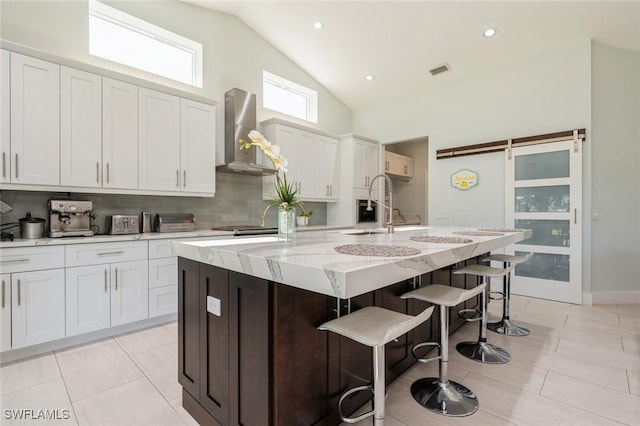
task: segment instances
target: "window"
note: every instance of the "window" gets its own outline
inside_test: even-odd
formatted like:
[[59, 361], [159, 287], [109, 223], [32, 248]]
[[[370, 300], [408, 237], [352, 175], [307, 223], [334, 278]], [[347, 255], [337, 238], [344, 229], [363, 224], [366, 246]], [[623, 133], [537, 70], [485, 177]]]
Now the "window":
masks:
[[273, 110], [314, 123], [318, 123], [318, 97], [317, 92], [308, 88], [263, 70], [263, 107]]
[[202, 87], [202, 44], [193, 41], [93, 0], [89, 0], [89, 53], [93, 55], [195, 86]]

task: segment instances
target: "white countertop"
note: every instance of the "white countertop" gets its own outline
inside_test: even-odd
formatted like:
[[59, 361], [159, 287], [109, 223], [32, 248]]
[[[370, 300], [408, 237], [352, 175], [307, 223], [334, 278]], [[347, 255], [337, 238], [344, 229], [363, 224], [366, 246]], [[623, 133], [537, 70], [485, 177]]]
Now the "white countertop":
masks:
[[[0, 242], [0, 249], [16, 247], [28, 247], [50, 245], [59, 245], [80, 244], [146, 240], [185, 238], [222, 237], [232, 237], [232, 232], [216, 230], [203, 229], [185, 232], [155, 233], [157, 232], [123, 235], [96, 235], [89, 237], [71, 237], [51, 238], [23, 239], [15, 238], [14, 241], [4, 241]], [[338, 226], [313, 226], [297, 228], [297, 232], [320, 231], [346, 228]]]
[[[478, 228], [444, 227], [397, 227], [395, 234], [346, 235], [348, 231], [334, 230], [314, 232], [296, 232], [292, 242], [278, 241], [276, 235], [191, 242], [172, 242], [172, 249], [179, 256], [215, 266], [331, 296], [350, 298], [407, 279], [445, 267], [456, 263], [509, 245], [531, 237], [531, 231], [505, 232], [501, 235], [483, 236], [458, 235], [453, 232], [478, 231]], [[359, 243], [394, 245], [419, 249], [419, 254], [402, 257], [381, 257], [340, 254], [335, 251], [336, 246]], [[429, 243], [412, 241], [409, 237], [417, 235], [444, 236], [469, 238], [473, 242], [461, 244]]]

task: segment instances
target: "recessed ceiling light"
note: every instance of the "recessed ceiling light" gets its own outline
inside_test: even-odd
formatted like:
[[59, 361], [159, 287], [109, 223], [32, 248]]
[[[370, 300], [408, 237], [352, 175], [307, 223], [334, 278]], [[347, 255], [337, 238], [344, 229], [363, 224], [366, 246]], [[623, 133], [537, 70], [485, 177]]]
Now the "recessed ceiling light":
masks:
[[321, 21], [317, 21], [313, 23], [313, 27], [317, 30], [321, 30], [323, 27], [324, 26], [322, 22]]
[[375, 79], [375, 76], [373, 75], [366, 75], [365, 79], [369, 81], [371, 81]]
[[493, 37], [496, 33], [497, 31], [495, 29], [491, 28], [487, 29], [483, 33], [485, 37]]

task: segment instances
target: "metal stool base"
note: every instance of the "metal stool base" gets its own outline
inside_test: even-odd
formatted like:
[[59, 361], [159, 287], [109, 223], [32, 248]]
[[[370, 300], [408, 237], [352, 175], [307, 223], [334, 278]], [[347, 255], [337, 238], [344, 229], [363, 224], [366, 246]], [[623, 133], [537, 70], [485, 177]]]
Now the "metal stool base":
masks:
[[515, 336], [519, 337], [522, 336], [526, 336], [530, 334], [530, 330], [525, 327], [513, 323], [509, 320], [505, 319], [495, 323], [489, 323], [487, 326], [488, 329], [494, 332], [508, 336]]
[[479, 342], [462, 342], [457, 344], [456, 347], [457, 351], [462, 355], [472, 360], [488, 364], [503, 364], [509, 362], [511, 358], [509, 353], [505, 350], [487, 343], [477, 341]]
[[461, 384], [451, 381], [443, 385], [439, 382], [438, 378], [422, 378], [413, 383], [411, 387], [411, 393], [416, 401], [425, 408], [435, 413], [447, 416], [458, 417], [468, 416], [476, 412], [479, 407], [478, 399], [473, 392]]

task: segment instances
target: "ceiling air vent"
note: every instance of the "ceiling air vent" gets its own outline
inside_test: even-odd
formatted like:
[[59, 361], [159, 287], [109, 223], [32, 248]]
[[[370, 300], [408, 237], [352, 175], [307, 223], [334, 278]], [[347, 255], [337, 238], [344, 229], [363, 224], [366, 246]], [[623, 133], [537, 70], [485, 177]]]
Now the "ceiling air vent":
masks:
[[438, 74], [446, 72], [450, 70], [450, 67], [446, 64], [444, 64], [442, 65], [429, 70], [430, 73], [434, 76]]

